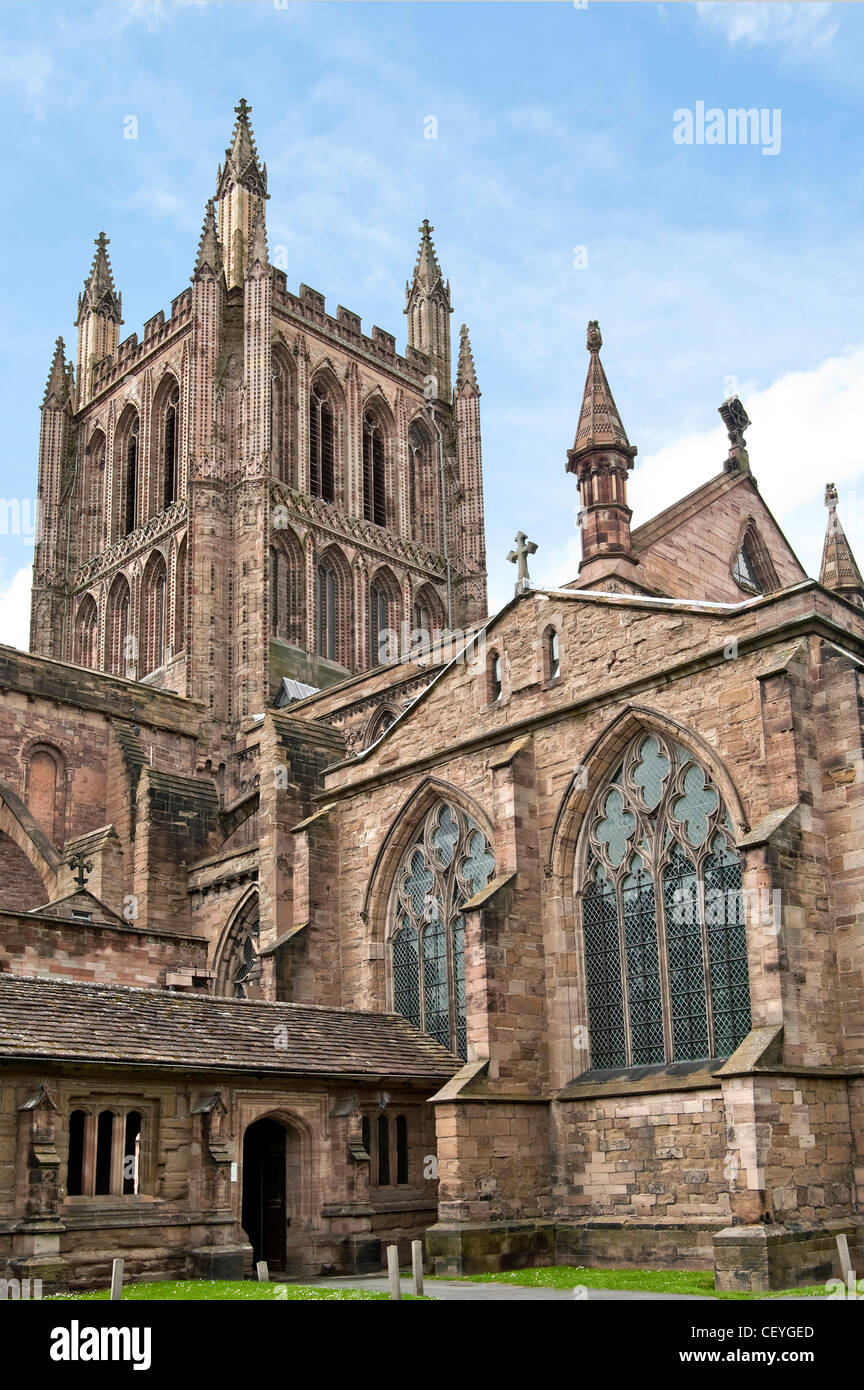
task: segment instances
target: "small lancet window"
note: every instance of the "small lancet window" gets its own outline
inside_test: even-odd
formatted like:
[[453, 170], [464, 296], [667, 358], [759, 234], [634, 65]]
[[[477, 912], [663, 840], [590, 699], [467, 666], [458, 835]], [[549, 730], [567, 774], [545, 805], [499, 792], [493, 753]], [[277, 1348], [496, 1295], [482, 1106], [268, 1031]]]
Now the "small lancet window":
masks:
[[553, 628], [547, 632], [546, 647], [547, 680], [557, 679], [560, 674], [560, 656], [559, 639], [557, 631]]
[[409, 1165], [407, 1120], [404, 1114], [396, 1117], [396, 1143], [397, 1173], [396, 1180], [397, 1184], [407, 1184], [409, 1180]]
[[763, 593], [763, 587], [759, 579], [757, 567], [752, 551], [752, 546], [748, 536], [745, 536], [734, 565], [733, 575], [738, 585], [755, 593]]
[[389, 1121], [387, 1116], [383, 1114], [378, 1117], [377, 1130], [378, 1184], [382, 1186], [390, 1185]]
[[496, 652], [492, 652], [489, 657], [488, 672], [489, 699], [492, 704], [501, 699], [503, 690], [503, 672], [501, 655]]

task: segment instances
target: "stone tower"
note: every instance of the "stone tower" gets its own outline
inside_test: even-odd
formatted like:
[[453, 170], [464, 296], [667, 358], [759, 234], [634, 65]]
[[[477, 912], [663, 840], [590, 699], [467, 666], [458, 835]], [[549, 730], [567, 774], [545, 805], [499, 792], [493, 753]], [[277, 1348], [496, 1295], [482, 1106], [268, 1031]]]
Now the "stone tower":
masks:
[[267, 707], [286, 675], [319, 687], [404, 653], [407, 632], [469, 626], [486, 616], [479, 397], [467, 333], [463, 333], [455, 393], [451, 391], [450, 298], [426, 221], [408, 295], [408, 346], [402, 358], [392, 335], [375, 326], [365, 335], [358, 315], [340, 306], [330, 315], [321, 294], [305, 285], [291, 293], [284, 272], [269, 263], [266, 225], [267, 173], [258, 156], [247, 102], [240, 100], [231, 139], [206, 213], [190, 286], [130, 337], [117, 341], [122, 315], [103, 232], [78, 304], [75, 377], [58, 340], [44, 403], [39, 479], [43, 524], [36, 555], [31, 644], [34, 651], [197, 698], [217, 721], [243, 718]]

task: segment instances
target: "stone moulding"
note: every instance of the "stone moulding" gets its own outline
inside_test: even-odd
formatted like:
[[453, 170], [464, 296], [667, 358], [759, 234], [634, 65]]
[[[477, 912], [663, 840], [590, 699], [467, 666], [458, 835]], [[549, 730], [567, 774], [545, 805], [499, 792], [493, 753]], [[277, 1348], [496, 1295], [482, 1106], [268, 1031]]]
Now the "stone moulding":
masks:
[[71, 579], [71, 587], [75, 590], [88, 587], [95, 578], [100, 578], [108, 574], [117, 566], [124, 563], [152, 547], [154, 542], [169, 534], [187, 520], [188, 511], [186, 502], [176, 502], [152, 518], [134, 532], [116, 541], [107, 549], [74, 572]]
[[[394, 536], [389, 532], [359, 518], [346, 515], [318, 499], [277, 484], [272, 487], [272, 496], [275, 504], [285, 506], [296, 520], [305, 524], [311, 524], [333, 536], [378, 556], [384, 554], [395, 561], [442, 580], [446, 577], [446, 564], [443, 557], [416, 542]], [[461, 574], [461, 567], [451, 558], [451, 571]]]

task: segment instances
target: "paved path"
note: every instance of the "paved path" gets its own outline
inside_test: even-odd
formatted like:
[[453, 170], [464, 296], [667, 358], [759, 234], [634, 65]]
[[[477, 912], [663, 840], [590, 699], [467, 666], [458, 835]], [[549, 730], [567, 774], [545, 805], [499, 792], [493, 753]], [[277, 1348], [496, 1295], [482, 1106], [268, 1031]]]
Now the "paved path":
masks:
[[[510, 1284], [480, 1283], [452, 1280], [426, 1279], [424, 1292], [428, 1297], [444, 1301], [574, 1301], [573, 1290]], [[670, 1301], [716, 1301], [708, 1296], [672, 1294], [591, 1288], [587, 1290], [587, 1301], [624, 1301], [629, 1300]], [[328, 1288], [357, 1288], [387, 1292], [389, 1288], [387, 1278], [378, 1276], [346, 1276], [328, 1279], [301, 1281]], [[410, 1278], [401, 1278], [402, 1294], [410, 1294], [412, 1287]]]

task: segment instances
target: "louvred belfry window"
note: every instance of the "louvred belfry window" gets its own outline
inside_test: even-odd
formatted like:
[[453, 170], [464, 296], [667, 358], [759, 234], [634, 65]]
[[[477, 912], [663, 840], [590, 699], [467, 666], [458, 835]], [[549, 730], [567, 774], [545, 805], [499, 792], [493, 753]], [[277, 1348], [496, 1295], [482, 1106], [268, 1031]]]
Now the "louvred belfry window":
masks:
[[314, 382], [310, 394], [309, 443], [309, 488], [311, 495], [331, 504], [335, 501], [335, 443], [334, 410], [322, 382]]
[[163, 450], [163, 490], [162, 505], [167, 509], [176, 499], [177, 492], [178, 456], [178, 427], [179, 389], [176, 385], [171, 392], [164, 419]]
[[591, 1067], [623, 1068], [731, 1055], [752, 1026], [740, 858], [735, 850], [732, 822], [709, 772], [681, 744], [644, 732], [631, 743], [621, 763], [599, 792], [588, 815], [580, 891]]
[[123, 517], [122, 534], [130, 534], [136, 528], [138, 503], [139, 417], [136, 415], [128, 427], [124, 451], [123, 504]]
[[496, 866], [491, 846], [475, 821], [459, 808], [442, 801], [433, 806], [403, 857], [392, 890], [390, 944], [394, 1009], [463, 1058], [467, 1055], [464, 956], [465, 922], [461, 907], [490, 882]]
[[383, 527], [387, 525], [386, 500], [385, 441], [382, 428], [375, 415], [368, 411], [364, 414], [362, 443], [363, 455], [363, 518]]

